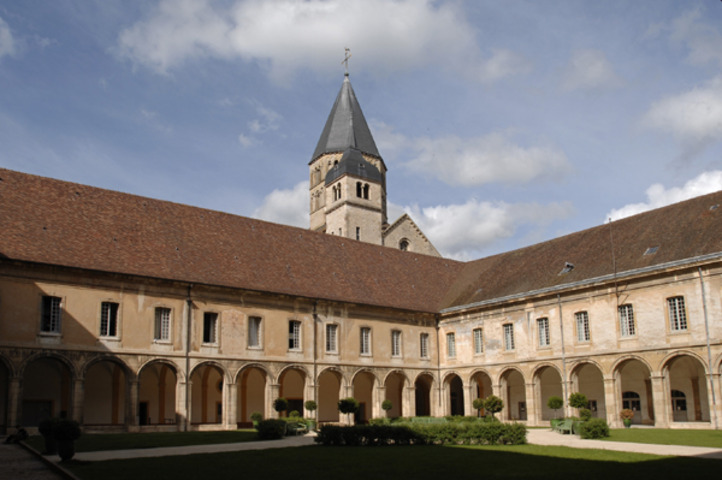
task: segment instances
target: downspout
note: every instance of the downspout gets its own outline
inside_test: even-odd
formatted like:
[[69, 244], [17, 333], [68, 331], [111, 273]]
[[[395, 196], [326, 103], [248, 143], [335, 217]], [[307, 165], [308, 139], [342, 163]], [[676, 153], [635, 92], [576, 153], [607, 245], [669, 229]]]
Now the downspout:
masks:
[[442, 395], [441, 372], [440, 359], [441, 355], [440, 344], [440, 317], [437, 313], [435, 316], [436, 329], [437, 357], [437, 367], [438, 389], [437, 387], [438, 395], [438, 404], [439, 410], [442, 406]]
[[563, 380], [562, 382], [564, 398], [567, 399], [569, 398], [568, 391], [568, 387], [566, 367], [565, 351], [564, 338], [563, 319], [562, 312], [562, 304], [560, 294], [557, 294], [557, 298], [559, 313], [560, 324], [561, 344], [561, 354], [562, 364]]
[[[318, 355], [317, 350], [317, 326], [318, 320], [317, 309], [318, 301], [314, 301], [312, 317], [313, 317], [313, 374], [314, 396], [313, 400], [318, 403], [318, 393], [317, 370], [317, 359]], [[318, 423], [318, 408], [314, 412], [316, 422]]]
[[706, 302], [705, 287], [701, 267], [698, 267], [698, 271], [700, 282], [704, 316], [705, 331], [707, 348], [708, 364], [708, 371], [710, 372], [709, 379], [709, 387], [712, 394], [712, 406], [711, 411], [715, 413], [714, 418], [714, 428], [718, 429], [718, 424], [716, 404], [716, 397], [712, 373], [713, 369], [711, 349], [709, 327], [707, 301]]
[[186, 327], [185, 358], [185, 375], [186, 379], [185, 386], [185, 420], [183, 430], [188, 431], [190, 426], [191, 420], [190, 416], [191, 412], [190, 401], [190, 390], [189, 386], [190, 380], [190, 353], [191, 343], [192, 321], [192, 316], [193, 302], [191, 296], [192, 284], [188, 284], [187, 304]]

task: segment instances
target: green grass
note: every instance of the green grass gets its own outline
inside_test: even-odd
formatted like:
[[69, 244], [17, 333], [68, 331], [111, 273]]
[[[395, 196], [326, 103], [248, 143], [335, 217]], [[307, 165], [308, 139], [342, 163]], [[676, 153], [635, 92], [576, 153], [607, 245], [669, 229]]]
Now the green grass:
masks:
[[497, 479], [539, 479], [582, 478], [586, 480], [632, 478], [636, 480], [668, 478], [684, 478], [692, 472], [698, 478], [715, 478], [722, 469], [722, 461], [685, 457], [664, 457], [624, 452], [524, 445], [520, 446], [478, 447], [441, 447], [427, 446], [405, 447], [325, 447], [317, 446], [210, 454], [85, 463], [71, 462], [67, 467], [82, 480], [108, 480], [132, 478], [137, 480], [165, 478], [260, 479], [300, 479], [337, 478], [345, 480], [354, 480], [414, 478], [418, 480], [446, 478], [465, 479], [493, 478]]
[[674, 429], [628, 428], [630, 429], [610, 429], [611, 437], [604, 439], [611, 441], [656, 444], [696, 446], [722, 448], [722, 430], [696, 430]]
[[[116, 450], [195, 445], [245, 442], [258, 440], [257, 432], [252, 429], [247, 430], [200, 432], [143, 433], [93, 434], [84, 434], [76, 442], [76, 452], [82, 452], [109, 450]], [[42, 436], [34, 436], [29, 438], [27, 443], [40, 452], [44, 451], [44, 441]]]

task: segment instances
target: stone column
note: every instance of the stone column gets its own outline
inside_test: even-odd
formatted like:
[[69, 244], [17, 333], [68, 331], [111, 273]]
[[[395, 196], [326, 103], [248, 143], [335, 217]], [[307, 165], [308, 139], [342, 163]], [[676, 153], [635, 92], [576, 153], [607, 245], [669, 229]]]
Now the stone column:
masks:
[[8, 391], [8, 414], [7, 419], [9, 428], [21, 424], [21, 417], [22, 413], [21, 409], [22, 401], [22, 396], [21, 379], [19, 376], [13, 376], [10, 380]]
[[671, 401], [668, 397], [669, 395], [669, 389], [665, 388], [664, 376], [660, 374], [651, 375], [651, 381], [653, 400], [654, 417], [655, 427], [661, 427], [665, 428], [669, 426], [670, 420], [670, 410], [668, 407]]
[[414, 391], [415, 391], [414, 387], [402, 387], [402, 404], [401, 415], [405, 417], [413, 416], [411, 412], [412, 412], [412, 406], [413, 402], [411, 400]]
[[225, 383], [226, 390], [224, 402], [224, 411], [225, 425], [226, 429], [233, 430], [237, 428], [238, 416], [238, 406], [237, 401], [238, 397], [237, 392], [237, 383]]
[[722, 409], [720, 403], [720, 394], [722, 394], [722, 390], [720, 390], [720, 374], [714, 373], [712, 374], [707, 374], [706, 376], [708, 395], [708, 401], [711, 426], [716, 429], [720, 428], [720, 421], [722, 418]]
[[417, 416], [416, 407], [416, 388], [415, 384], [410, 387], [409, 388], [409, 400], [410, 406], [408, 415], [409, 417], [413, 417]]
[[618, 381], [612, 376], [603, 376], [605, 402], [606, 418], [610, 427], [616, 428], [620, 428], [622, 425], [619, 415], [621, 409], [617, 400], [621, 394], [618, 391]]
[[78, 421], [82, 426], [83, 422], [83, 417], [84, 411], [83, 407], [84, 399], [84, 378], [76, 378], [73, 382], [73, 388], [71, 400], [72, 410], [71, 419]]
[[469, 384], [462, 387], [463, 394], [464, 406], [464, 415], [469, 416], [476, 416], [477, 412], [473, 409], [473, 405], [472, 405], [474, 397], [472, 389], [473, 389], [474, 384]]
[[537, 403], [541, 403], [541, 392], [539, 392], [538, 399], [535, 390], [535, 383], [525, 383], [525, 391], [527, 415], [527, 425], [537, 425], [541, 420], [541, 411], [537, 407]]
[[380, 418], [385, 416], [385, 411], [381, 408], [381, 404], [385, 398], [385, 386], [379, 386], [372, 389], [372, 413], [371, 411], [372, 418]]
[[[176, 389], [176, 416], [180, 419], [179, 426], [181, 431], [189, 431], [191, 428], [191, 421], [192, 411], [191, 407], [192, 403], [192, 383], [188, 382], [178, 381]], [[165, 399], [159, 397], [158, 401], [165, 401]]]
[[267, 400], [265, 408], [264, 417], [266, 419], [271, 418], [275, 418], [280, 417], [280, 413], [277, 413], [273, 408], [273, 403], [275, 399], [279, 397], [280, 388], [280, 384], [273, 384], [267, 383]]
[[[125, 424], [129, 432], [139, 431], [138, 407], [139, 401], [139, 380], [132, 380], [127, 382], [128, 387], [126, 394], [126, 406], [125, 410], [126, 414]], [[176, 422], [177, 420], [177, 414], [176, 416]]]

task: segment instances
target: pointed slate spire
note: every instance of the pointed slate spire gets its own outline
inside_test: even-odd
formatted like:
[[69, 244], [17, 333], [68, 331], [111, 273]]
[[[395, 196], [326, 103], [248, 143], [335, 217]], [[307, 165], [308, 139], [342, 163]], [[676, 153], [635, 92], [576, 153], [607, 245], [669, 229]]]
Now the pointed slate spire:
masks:
[[343, 152], [350, 148], [354, 148], [366, 154], [381, 158], [354, 92], [347, 73], [345, 75], [343, 83], [326, 123], [311, 160], [312, 161], [324, 154]]

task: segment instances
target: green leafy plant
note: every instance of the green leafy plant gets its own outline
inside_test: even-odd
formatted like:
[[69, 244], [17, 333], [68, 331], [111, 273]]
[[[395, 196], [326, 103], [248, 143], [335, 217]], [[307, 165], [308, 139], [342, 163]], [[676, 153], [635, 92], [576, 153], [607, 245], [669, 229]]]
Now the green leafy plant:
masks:
[[293, 419], [298, 419], [300, 416], [300, 412], [296, 410], [294, 410], [289, 413], [289, 417]]
[[581, 424], [579, 428], [580, 437], [583, 439], [596, 439], [605, 438], [610, 436], [610, 430], [606, 421], [600, 418], [594, 418], [596, 419], [591, 419]]
[[590, 409], [586, 408], [580, 408], [579, 413], [580, 417], [582, 421], [589, 421], [592, 417], [592, 412]]
[[259, 422], [257, 428], [259, 439], [264, 440], [280, 439], [284, 436], [286, 429], [286, 423], [284, 420], [276, 419], [267, 419]]
[[472, 404], [473, 408], [477, 410], [477, 416], [481, 416], [481, 411], [484, 407], [484, 399], [481, 398], [477, 398], [473, 400]]
[[631, 420], [634, 416], [634, 411], [630, 409], [622, 409], [620, 413], [620, 418], [623, 420]]
[[304, 403], [304, 405], [305, 409], [311, 412], [315, 411], [317, 409], [317, 405], [316, 401], [312, 400], [309, 400]]
[[342, 413], [347, 414], [350, 418], [350, 414], [356, 413], [358, 411], [359, 405], [358, 401], [352, 397], [341, 399], [338, 403], [338, 410]]
[[250, 419], [254, 422], [259, 422], [263, 420], [263, 415], [259, 412], [252, 412], [250, 416]]
[[484, 409], [490, 413], [493, 418], [496, 413], [500, 412], [504, 408], [504, 404], [502, 399], [494, 395], [490, 395], [484, 399]]
[[586, 408], [589, 402], [585, 394], [578, 393], [572, 393], [569, 397], [569, 405], [574, 408]]
[[280, 414], [282, 412], [287, 410], [288, 406], [288, 400], [283, 397], [279, 397], [274, 400], [273, 405], [274, 410]]
[[563, 400], [561, 397], [557, 396], [552, 396], [548, 398], [547, 403], [547, 407], [551, 409], [555, 412], [555, 418], [558, 418], [557, 410], [561, 409], [563, 406]]
[[391, 401], [387, 399], [383, 401], [381, 407], [385, 412], [387, 412], [393, 408], [393, 405]]

